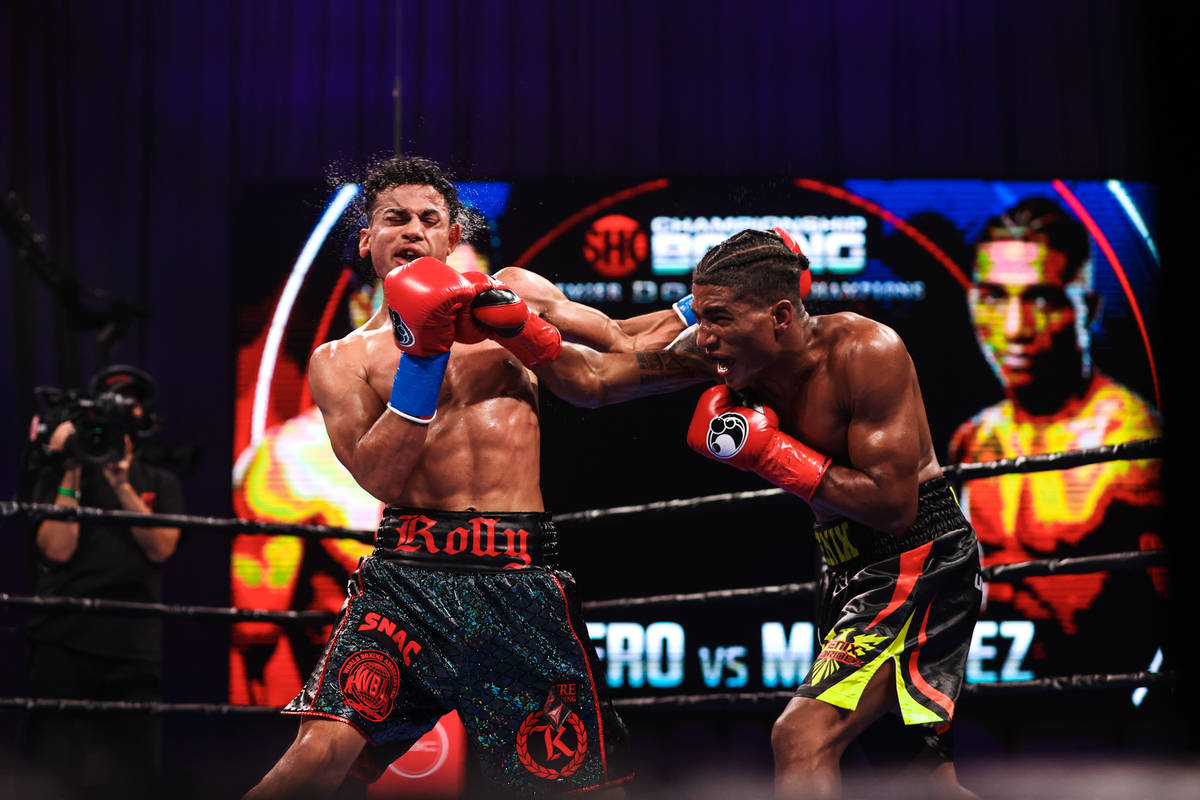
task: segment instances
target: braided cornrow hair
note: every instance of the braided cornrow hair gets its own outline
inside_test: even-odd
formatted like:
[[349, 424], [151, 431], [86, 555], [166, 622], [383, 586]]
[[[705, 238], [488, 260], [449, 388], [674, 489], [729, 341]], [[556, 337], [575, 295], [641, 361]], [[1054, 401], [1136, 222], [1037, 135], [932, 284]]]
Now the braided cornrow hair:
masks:
[[708, 251], [696, 266], [693, 276], [693, 285], [712, 285], [728, 287], [760, 302], [771, 303], [786, 298], [796, 306], [803, 307], [799, 289], [801, 273], [809, 268], [809, 260], [803, 253], [793, 252], [778, 233], [771, 231], [748, 229], [735, 234]]

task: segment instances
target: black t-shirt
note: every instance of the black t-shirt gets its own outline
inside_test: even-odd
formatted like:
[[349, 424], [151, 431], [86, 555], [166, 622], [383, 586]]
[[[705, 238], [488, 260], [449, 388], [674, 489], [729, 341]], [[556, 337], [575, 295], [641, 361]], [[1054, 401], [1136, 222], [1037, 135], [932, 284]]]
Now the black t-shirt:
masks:
[[[148, 559], [134, 537], [128, 525], [81, 522], [77, 549], [69, 560], [61, 564], [46, 560], [34, 544], [35, 560], [34, 592], [40, 596], [88, 597], [143, 602], [161, 602], [161, 567]], [[31, 640], [56, 644], [66, 648], [97, 655], [157, 662], [161, 661], [162, 624], [160, 618], [50, 612], [30, 615], [26, 629]], [[166, 470], [144, 463], [135, 455], [129, 470], [129, 481], [151, 510], [158, 513], [185, 513], [179, 478]], [[122, 509], [116, 493], [104, 476], [100, 465], [83, 465], [78, 502], [83, 506], [113, 510]], [[61, 464], [49, 464], [39, 471], [34, 490], [34, 502], [53, 504], [63, 471]]]

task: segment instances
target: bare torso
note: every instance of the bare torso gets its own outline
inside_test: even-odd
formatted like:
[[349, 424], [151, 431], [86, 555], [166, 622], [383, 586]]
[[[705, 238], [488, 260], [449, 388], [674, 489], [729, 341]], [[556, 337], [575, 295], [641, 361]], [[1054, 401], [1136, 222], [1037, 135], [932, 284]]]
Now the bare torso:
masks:
[[[500, 345], [487, 341], [476, 344], [454, 344], [439, 397], [436, 416], [428, 426], [413, 468], [401, 485], [372, 490], [384, 503], [449, 510], [532, 511], [544, 510], [540, 487], [540, 441], [536, 386], [532, 374]], [[368, 385], [371, 393], [360, 398], [364, 414], [384, 415], [400, 353], [394, 345], [391, 329], [384, 316], [379, 315], [344, 338], [324, 346], [318, 356], [328, 359], [339, 372]], [[339, 434], [331, 429], [331, 440]]]
[[[772, 388], [770, 382], [757, 387], [765, 403], [778, 413], [781, 430], [833, 459], [833, 464], [856, 468], [855, 437], [888, 438], [896, 446], [900, 471], [915, 470], [918, 483], [941, 475], [914, 364], [901, 344], [883, 364], [866, 372], [854, 369], [853, 360], [860, 357], [860, 347], [867, 343], [895, 336], [886, 326], [856, 314], [840, 313], [813, 317], [814, 333], [805, 359], [806, 369], [785, 392]], [[864, 420], [861, 399], [866, 393], [892, 407], [886, 418]], [[818, 523], [846, 515], [845, 511], [823, 503], [819, 494], [812, 504]]]

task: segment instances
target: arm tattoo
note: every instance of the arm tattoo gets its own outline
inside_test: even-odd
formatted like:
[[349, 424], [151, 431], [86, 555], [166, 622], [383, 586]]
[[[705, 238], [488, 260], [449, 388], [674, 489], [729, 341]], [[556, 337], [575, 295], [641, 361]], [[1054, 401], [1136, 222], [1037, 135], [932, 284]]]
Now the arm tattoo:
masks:
[[707, 376], [710, 371], [707, 362], [693, 353], [662, 351], [640, 351], [636, 353], [639, 373], [639, 382], [644, 385], [683, 378], [699, 378]]

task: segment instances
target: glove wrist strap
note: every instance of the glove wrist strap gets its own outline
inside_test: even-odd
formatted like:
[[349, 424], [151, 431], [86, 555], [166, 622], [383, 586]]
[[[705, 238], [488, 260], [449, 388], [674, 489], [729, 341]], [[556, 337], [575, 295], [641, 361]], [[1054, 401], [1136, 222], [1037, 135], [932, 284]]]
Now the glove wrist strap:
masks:
[[815, 494], [832, 460], [786, 434], [778, 433], [773, 437], [771, 446], [765, 449], [762, 459], [755, 472], [777, 486], [810, 502]]
[[674, 303], [672, 307], [679, 319], [684, 323], [685, 327], [689, 327], [697, 323], [698, 318], [692, 308], [693, 295], [689, 294]]
[[497, 337], [497, 341], [512, 353], [527, 367], [541, 366], [556, 359], [562, 350], [562, 337], [557, 328], [531, 311], [525, 323], [516, 335], [509, 337]]
[[430, 356], [418, 356], [407, 353], [402, 354], [394, 378], [388, 406], [389, 411], [418, 424], [428, 424], [435, 417], [437, 402], [449, 357], [449, 351]]

